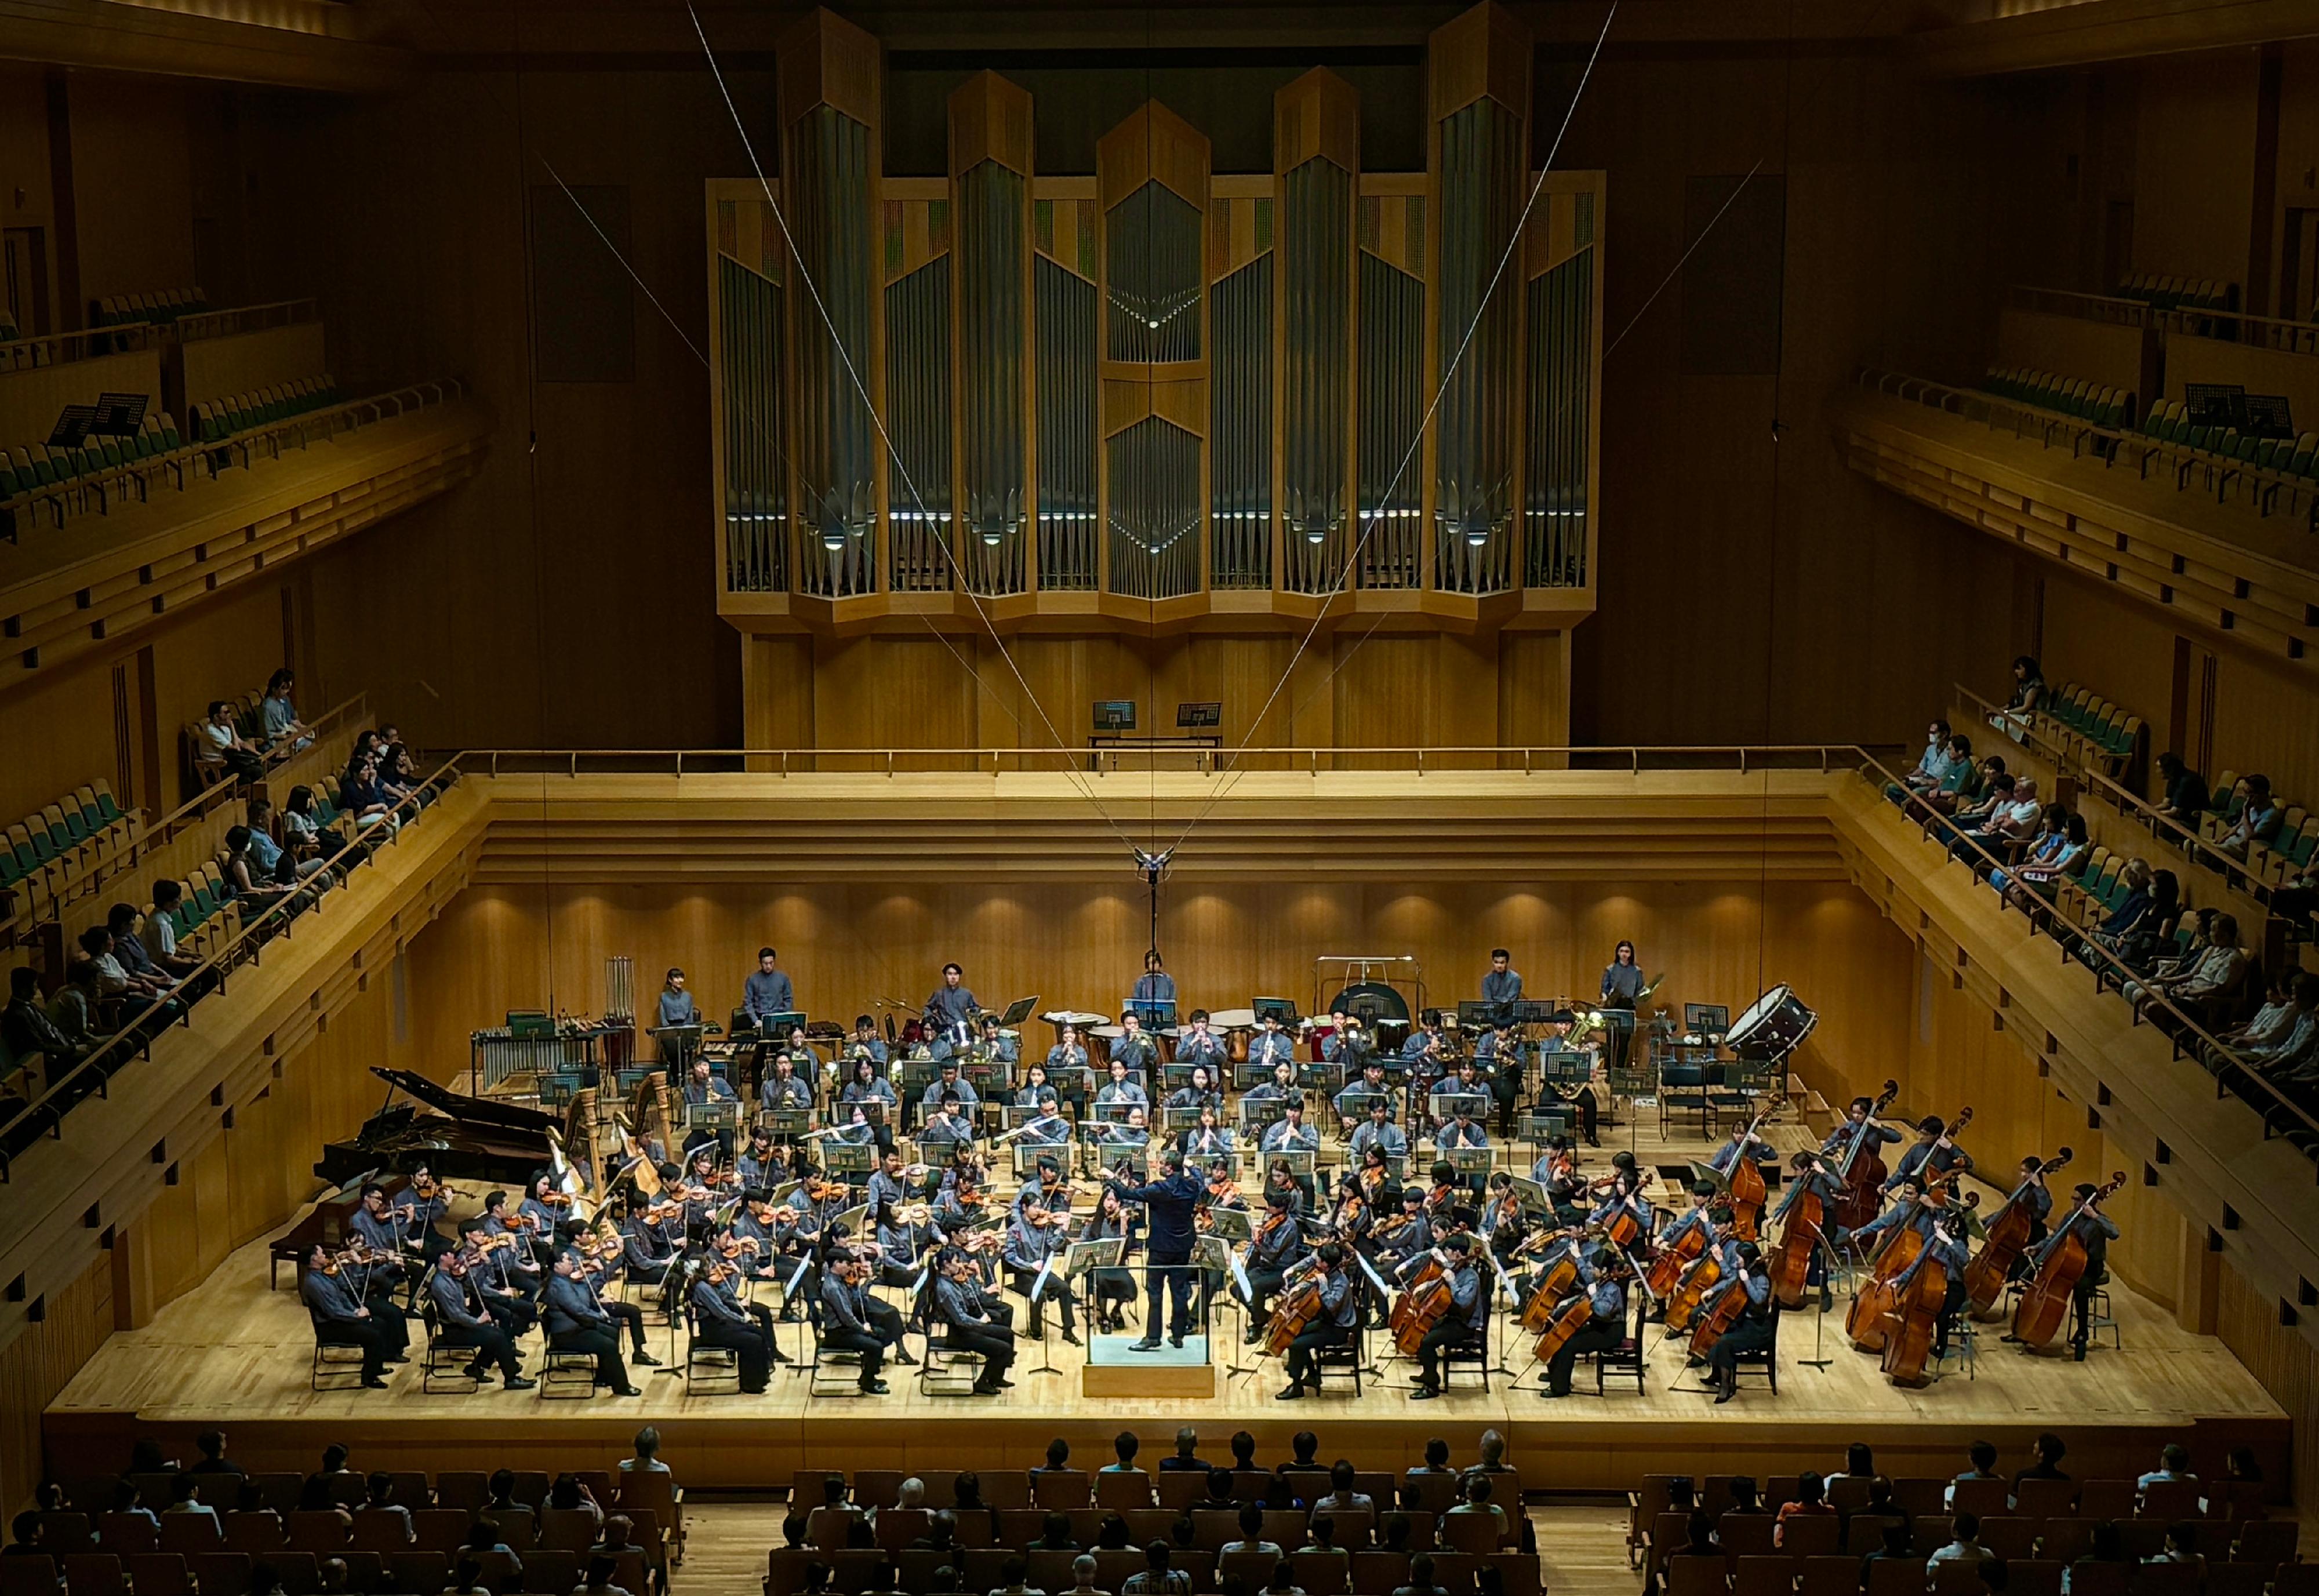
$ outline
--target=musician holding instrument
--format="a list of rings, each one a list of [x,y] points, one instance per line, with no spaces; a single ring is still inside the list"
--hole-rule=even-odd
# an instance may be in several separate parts
[[[1097,1331],[1114,1332],[1123,1329],[1123,1304],[1133,1300],[1135,1290],[1132,1274],[1123,1263],[1133,1242],[1132,1218],[1116,1188],[1105,1187],[1081,1238],[1085,1240],[1121,1240],[1123,1265],[1097,1268],[1090,1272],[1088,1285]]]
[[[1969,1171],[1974,1167],[1972,1157],[1953,1141],[1948,1125],[1937,1115],[1928,1115],[1917,1124],[1917,1141],[1901,1154],[1885,1185],[1887,1193],[1896,1190],[1905,1181],[1921,1175],[1929,1178],[1957,1171]]]
[[[1150,1107],[1150,1096],[1139,1073],[1132,1074],[1130,1061],[1115,1048],[1109,1061],[1109,1079],[1097,1094],[1096,1105],[1098,1111],[1116,1107]]]
[[[696,1344],[731,1349],[737,1355],[740,1390],[745,1394],[760,1394],[767,1389],[771,1375],[771,1328],[754,1323],[736,1301],[727,1296],[723,1289],[738,1266],[718,1258],[694,1281],[689,1297],[691,1338]]]
[[[1511,1019],[1502,1019],[1484,1029],[1476,1041],[1472,1062],[1476,1080],[1495,1102],[1500,1136],[1512,1138],[1516,1114],[1522,1094],[1526,1067],[1525,1050]]]
[[[1446,1274],[1448,1303],[1439,1320],[1425,1331],[1417,1350],[1421,1371],[1411,1401],[1430,1400],[1442,1394],[1442,1355],[1445,1348],[1472,1345],[1483,1337],[1493,1301],[1473,1260],[1473,1239],[1461,1233],[1449,1237],[1431,1256],[1439,1260]]]
[[[1369,1061],[1377,1056],[1375,1041],[1362,1025],[1358,1015],[1338,1010],[1331,1016],[1331,1032],[1322,1041],[1322,1053],[1324,1062],[1342,1065],[1348,1077],[1357,1072],[1366,1072]]]
[[[1388,1158],[1407,1158],[1409,1150],[1406,1133],[1391,1120],[1392,1102],[1388,1093],[1371,1097],[1366,1121],[1352,1130],[1348,1146],[1350,1156],[1358,1160],[1364,1159],[1371,1148],[1377,1148]]]
[[[620,1352],[615,1322],[581,1277],[581,1259],[576,1252],[567,1251],[558,1254],[546,1289],[545,1327],[550,1350],[588,1353],[595,1358],[595,1384],[610,1387],[618,1397],[637,1397],[644,1393],[630,1383]]]
[[[1485,1129],[1473,1120],[1473,1107],[1469,1102],[1460,1099],[1454,1109],[1454,1117],[1439,1126],[1434,1138],[1437,1150],[1445,1152],[1464,1149],[1485,1149],[1490,1145]]]
[[[870,1263],[860,1257],[848,1256],[834,1259],[825,1271],[821,1285],[820,1342],[825,1347],[856,1352],[860,1357],[859,1389],[862,1394],[884,1394],[891,1388],[880,1377],[889,1345],[898,1344],[898,1329],[890,1339],[872,1320],[873,1303],[869,1291]]]
[[[1259,1142],[1259,1150],[1266,1153],[1283,1151],[1317,1152],[1319,1146],[1319,1131],[1304,1123],[1304,1100],[1300,1094],[1286,1098],[1284,1116],[1266,1127]]]
[[[1224,1063],[1203,1059],[1192,1063],[1187,1084],[1168,1096],[1165,1105],[1169,1108],[1213,1109],[1220,1116],[1223,1109],[1223,1096],[1217,1084],[1223,1078]],[[1186,1062],[1179,1049],[1178,1063]]]
[[[771,1069],[760,1085],[760,1105],[767,1112],[811,1112],[816,1098],[812,1083],[798,1074],[796,1056],[786,1049],[774,1056]],[[862,1100],[862,1094],[855,1094],[854,1101]],[[729,1100],[731,1095],[728,1088],[725,1097]],[[855,1081],[861,1078],[857,1069]]]
[[[2073,1239],[2084,1250],[2084,1266],[2071,1290],[2071,1349],[2076,1361],[2084,1361],[2089,1343],[2091,1304],[2097,1289],[2107,1282],[2107,1247],[2122,1233],[2117,1223],[2098,1209],[2105,1188],[2092,1182],[2080,1182],[2073,1194],[2076,1210],[2029,1255],[2032,1273],[2042,1271],[2067,1240]]]
[[[1179,1145],[1188,1159],[1231,1159],[1235,1151],[1236,1137],[1232,1129],[1222,1123],[1218,1109],[1210,1105],[1200,1107],[1197,1124],[1183,1133]]]
[[[979,1375],[971,1387],[972,1394],[993,1397],[1014,1384],[1006,1377],[1016,1356],[1011,1307],[985,1292],[976,1259],[953,1246],[942,1252],[933,1286],[935,1320],[945,1327],[946,1346],[980,1355],[984,1360]]]
[[[1280,1290],[1286,1274],[1306,1256],[1308,1249],[1297,1221],[1293,1190],[1274,1186],[1266,1191],[1267,1216],[1249,1242],[1243,1263],[1250,1288],[1248,1329],[1244,1339],[1251,1345],[1262,1339],[1274,1295]]]
[[[1439,1074],[1443,1065],[1443,1041],[1438,1011],[1429,1010],[1421,1012],[1404,1041],[1400,1056],[1405,1070],[1421,1073],[1428,1080]]]
[[[435,1180],[430,1167],[423,1162],[412,1167],[408,1186],[394,1207],[400,1220],[403,1247],[414,1249],[429,1262],[451,1249],[453,1243],[436,1227],[447,1213],[449,1197],[466,1195]]]
[[[1068,1245],[1069,1191],[1059,1184],[1048,1189],[1060,1198],[1060,1204],[1051,1207],[1049,1198],[1034,1192],[1028,1204],[1019,1201],[1009,1221],[1000,1256],[1015,1290],[1029,1302],[1028,1330],[1032,1337],[1043,1339],[1045,1306],[1051,1302],[1059,1306],[1063,1342],[1075,1347],[1081,1345],[1076,1331],[1076,1295],[1060,1264]],[[1042,1288],[1038,1283],[1042,1268],[1047,1274]]]
[[[1038,1146],[1062,1146],[1069,1142],[1073,1128],[1070,1121],[1062,1115],[1054,1088],[1042,1086],[1036,1104],[1036,1113],[1025,1121],[1015,1133],[1025,1144]]]
[[[313,1321],[318,1343],[359,1347],[363,1353],[361,1384],[365,1389],[384,1389],[388,1384],[383,1375],[387,1363],[403,1361],[408,1332],[404,1318],[390,1303],[367,1303],[358,1278],[361,1266],[334,1256],[319,1241],[312,1249],[300,1279],[300,1294]]]
[[[1754,1123],[1737,1126],[1725,1144],[1718,1149],[1710,1161],[1710,1167],[1728,1181],[1742,1156],[1756,1156],[1746,1152],[1750,1148],[1760,1149],[1767,1154],[1774,1150],[1771,1143],[1756,1132]]]
[[[1733,1249],[1733,1261],[1727,1268],[1727,1282],[1719,1294],[1739,1294],[1738,1318],[1715,1339],[1707,1355],[1709,1384],[1716,1391],[1716,1405],[1727,1402],[1736,1395],[1737,1362],[1744,1354],[1764,1350],[1772,1344],[1775,1312],[1768,1271],[1761,1250],[1755,1242],[1738,1241]]]
[[[769,1189],[788,1179],[789,1156],[775,1143],[769,1127],[758,1125],[749,1132],[749,1145],[736,1159],[736,1172],[744,1188]]]
[[[883,1068],[890,1060],[887,1043],[879,1036],[871,1014],[864,1014],[857,1016],[853,1033],[844,1045],[843,1053],[845,1058],[857,1059],[866,1057],[873,1065]]]
[[[1317,1392],[1322,1388],[1322,1372],[1317,1354],[1323,1349],[1350,1344],[1362,1306],[1351,1261],[1342,1245],[1331,1240],[1322,1245],[1313,1255],[1313,1274],[1303,1288],[1318,1293],[1318,1315],[1289,1341],[1285,1357],[1290,1384],[1277,1395],[1277,1400],[1299,1400],[1308,1389]]]
[[[1203,1067],[1208,1071],[1211,1083],[1223,1078],[1228,1064],[1229,1053],[1224,1041],[1214,1033],[1210,1014],[1206,1009],[1195,1009],[1190,1016],[1188,1030],[1178,1037],[1174,1062]]]
[[[454,1249],[439,1258],[427,1285],[440,1345],[473,1348],[474,1355],[462,1372],[479,1385],[489,1377],[487,1364],[496,1364],[505,1389],[515,1392],[533,1388],[536,1383],[523,1376],[520,1358],[510,1337],[488,1312],[470,1279],[470,1259],[465,1252]]]
[[[970,1148],[976,1138],[976,1127],[964,1112],[964,1100],[956,1090],[948,1090],[937,1101],[939,1109],[926,1121],[918,1132],[919,1144],[931,1153],[945,1148]]]
[[[1242,1093],[1241,1103],[1295,1099],[1302,1096],[1301,1088],[1295,1084],[1295,1069],[1292,1059],[1283,1055],[1270,1063],[1270,1075]]]
[[[1598,1248],[1581,1260],[1580,1281],[1592,1312],[1586,1324],[1555,1350],[1545,1373],[1541,1397],[1558,1400],[1571,1395],[1574,1366],[1579,1355],[1618,1348],[1626,1338],[1626,1294],[1619,1277],[1620,1267],[1616,1254],[1609,1248]]]
[[[651,1204],[631,1212],[621,1228],[623,1261],[630,1281],[658,1290],[664,1309],[674,1316],[678,1279],[681,1266],[682,1231],[681,1204]]]
[[[1143,1029],[1141,1014],[1131,1007],[1121,1014],[1122,1035],[1110,1045],[1109,1053],[1114,1084],[1119,1078],[1119,1067],[1124,1066],[1138,1085],[1158,1078],[1159,1050],[1153,1037]]]
[[[1165,971],[1160,951],[1155,948],[1147,951],[1144,959],[1144,972],[1135,982],[1131,994],[1131,1002],[1137,1005],[1150,1004],[1174,1005],[1178,999],[1177,987],[1173,978]]]
[[[1295,1038],[1283,1027],[1278,1012],[1268,1010],[1262,1019],[1260,1028],[1251,1039],[1249,1052],[1250,1061],[1273,1072],[1277,1079],[1280,1067],[1286,1066],[1288,1070],[1287,1082],[1293,1084],[1295,1077]]]
[[[383,1186],[374,1182],[363,1186],[358,1207],[347,1217],[347,1229],[376,1260],[365,1272],[368,1294],[391,1296],[394,1289],[409,1280],[403,1260],[412,1256],[405,1246],[404,1215],[391,1205]]]
[[[1067,1022],[1061,1026],[1058,1041],[1046,1055],[1044,1068],[1051,1078],[1066,1078],[1083,1079],[1088,1067],[1088,1053],[1076,1023]]]
[[[886,1203],[876,1207],[875,1237],[880,1251],[880,1283],[891,1286],[915,1285],[924,1258],[940,1246],[940,1236],[934,1227],[930,1204],[921,1203]]]
[[[1945,1286],[1932,1334],[1931,1355],[1936,1363],[1945,1357],[1956,1315],[1967,1298],[1965,1275],[1970,1258],[1965,1213],[1959,1209],[1932,1210],[1933,1224],[1917,1258],[1892,1281],[1893,1296],[1905,1306],[1910,1303],[1910,1286],[1926,1269],[1937,1267],[1945,1272]]]
[[[930,1038],[940,1037],[960,1046],[972,1034],[971,1023],[980,1006],[973,993],[963,985],[961,966],[951,961],[943,967],[942,980],[923,1006],[923,1022]]]

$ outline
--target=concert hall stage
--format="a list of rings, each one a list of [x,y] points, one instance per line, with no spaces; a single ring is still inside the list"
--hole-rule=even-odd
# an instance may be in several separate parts
[[[889,1395],[807,1398],[805,1379],[780,1366],[766,1394],[688,1397],[680,1375],[636,1369],[641,1399],[542,1400],[537,1392],[422,1396],[415,1356],[384,1391],[311,1392],[310,1322],[292,1289],[268,1290],[266,1243],[241,1249],[202,1286],[163,1309],[149,1328],[113,1335],[46,1412],[50,1468],[65,1478],[118,1471],[135,1435],[158,1435],[169,1456],[189,1455],[194,1433],[215,1424],[230,1429],[234,1457],[250,1469],[310,1469],[325,1444],[345,1442],[364,1468],[467,1466],[607,1466],[650,1421],[689,1486],[786,1486],[797,1468],[840,1461],[852,1467],[1023,1467],[1040,1461],[1049,1438],[1066,1436],[1083,1467],[1108,1460],[1110,1437],[1124,1427],[1141,1434],[1147,1467],[1166,1453],[1179,1422],[1200,1427],[1204,1452],[1221,1456],[1231,1430],[1251,1429],[1264,1458],[1283,1456],[1294,1430],[1318,1431],[1323,1456],[1418,1461],[1426,1438],[1439,1434],[1466,1456],[1482,1429],[1501,1429],[1530,1489],[1627,1484],[1653,1471],[1786,1473],[1839,1465],[1847,1441],[1872,1441],[1881,1470],[1895,1476],[1954,1474],[1971,1438],[1995,1438],[2011,1459],[2039,1429],[2058,1429],[2071,1439],[2073,1471],[2092,1476],[2143,1471],[2164,1440],[2195,1438],[2204,1457],[2239,1441],[2255,1446],[2271,1479],[2287,1477],[2288,1418],[2215,1339],[2193,1335],[2120,1284],[2112,1287],[2125,1350],[2102,1346],[2084,1364],[2005,1346],[1986,1328],[1972,1377],[1955,1372],[1923,1392],[1899,1392],[1842,1340],[1840,1297],[1815,1369],[1811,1314],[1783,1319],[1778,1394],[1750,1378],[1733,1402],[1715,1407],[1672,1344],[1656,1350],[1641,1395],[1630,1378],[1597,1398],[1587,1366],[1571,1399],[1545,1401],[1523,1339],[1505,1361],[1523,1375],[1481,1391],[1463,1366],[1448,1397],[1417,1404],[1407,1400],[1410,1365],[1392,1361],[1357,1401],[1332,1373],[1330,1390],[1293,1404],[1273,1400],[1284,1383],[1276,1363],[1241,1354],[1258,1374],[1219,1377],[1214,1401],[1084,1399],[1078,1352],[1052,1339],[1054,1374],[1033,1375],[1036,1348],[1025,1345],[1013,1390],[997,1400],[920,1395],[909,1368],[889,1369]],[[1219,1353],[1238,1352],[1237,1320],[1220,1320]],[[652,1326],[654,1356],[668,1357],[668,1330]],[[795,1354],[804,1326],[783,1326],[783,1347]]]

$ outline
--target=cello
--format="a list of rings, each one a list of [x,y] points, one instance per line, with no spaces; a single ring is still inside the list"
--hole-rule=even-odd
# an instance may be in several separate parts
[[[1967,1267],[1964,1277],[1972,1312],[1985,1314],[1993,1307],[2029,1241],[2034,1221],[2026,1200],[2031,1183],[2025,1177],[1989,1222],[1984,1245]],[[2056,1156],[2039,1166],[2038,1177],[2047,1177],[2067,1166],[2074,1156],[2071,1149],[2063,1146]]]
[[[1314,1254],[1309,1263],[1303,1259],[1289,1271],[1294,1284],[1286,1285],[1277,1301],[1262,1342],[1262,1351],[1268,1356],[1285,1357],[1294,1341],[1320,1321],[1324,1311],[1323,1290],[1327,1275]]]
[[[1548,1264],[1535,1278],[1520,1312],[1518,1321],[1524,1331],[1535,1334],[1544,1332],[1551,1322],[1555,1308],[1577,1283],[1579,1273],[1579,1249],[1575,1238],[1564,1237],[1569,1243],[1564,1252]]]
[[[1698,1314],[1688,1348],[1689,1357],[1705,1359],[1718,1341],[1736,1324],[1748,1304],[1744,1271],[1723,1284],[1714,1300]]]
[[[1708,1247],[1708,1231],[1704,1227],[1692,1226],[1672,1245],[1660,1249],[1650,1261],[1646,1276],[1655,1296],[1664,1298],[1678,1287],[1690,1266],[1703,1255]]]
[[[2024,1345],[2036,1348],[2049,1345],[2066,1321],[2075,1290],[2089,1263],[2084,1243],[2070,1230],[2075,1219],[2089,1213],[2124,1186],[2127,1176],[2121,1170],[2105,1186],[2088,1196],[2060,1228],[2061,1239],[2045,1255],[2031,1285],[2021,1294],[2012,1322],[2012,1334]]]
[[[1389,1318],[1390,1332],[1396,1348],[1403,1357],[1418,1357],[1426,1336],[1447,1316],[1455,1300],[1445,1256],[1437,1249],[1424,1256],[1424,1259],[1405,1286]]]
[[[1846,1230],[1856,1230],[1872,1221],[1881,1208],[1881,1190],[1889,1172],[1878,1151],[1868,1144],[1868,1132],[1899,1094],[1898,1081],[1888,1078],[1863,1123],[1854,1129],[1852,1139],[1835,1171],[1843,1190],[1835,1217]]]
[[[1665,1296],[1664,1321],[1670,1331],[1679,1331],[1692,1325],[1707,1295],[1725,1280],[1720,1253],[1710,1250],[1694,1262],[1673,1292]]]
[[[1921,1262],[1904,1292],[1896,1288],[1895,1303],[1881,1361],[1881,1370],[1894,1385],[1918,1389],[1928,1383],[1926,1369],[1947,1295],[1950,1279],[1949,1267],[1936,1256],[1920,1253]]]

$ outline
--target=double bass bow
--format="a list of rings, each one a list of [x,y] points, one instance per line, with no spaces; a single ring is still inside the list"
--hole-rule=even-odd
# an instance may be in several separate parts
[[[2024,1177],[1988,1224],[1985,1243],[1968,1267],[1964,1276],[1971,1311],[1976,1314],[1988,1313],[1998,1300],[2029,1241],[2035,1221],[2026,1199],[2035,1179],[2048,1177],[2067,1166],[2074,1156],[2071,1149],[2064,1145],[2056,1156],[2039,1166],[2035,1177]]]
[[[2089,1262],[2085,1245],[2074,1232],[2074,1220],[2090,1213],[2125,1185],[2126,1175],[2120,1170],[2105,1185],[2090,1194],[2056,1231],[2059,1239],[2040,1262],[2035,1277],[2019,1298],[2012,1322],[2012,1334],[2026,1347],[2040,1348],[2049,1345],[2066,1321],[2073,1296]]]

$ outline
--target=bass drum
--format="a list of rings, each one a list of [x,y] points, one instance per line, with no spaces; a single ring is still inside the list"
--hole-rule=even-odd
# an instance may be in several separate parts
[[[1793,1051],[1816,1028],[1818,1016],[1797,998],[1784,982],[1766,991],[1737,1017],[1723,1039],[1726,1046],[1745,1058],[1775,1059]]]
[[[1397,1051],[1409,1031],[1412,1015],[1406,998],[1396,989],[1382,982],[1360,982],[1346,987],[1330,1001],[1327,1013],[1359,1014],[1380,1051]]]

